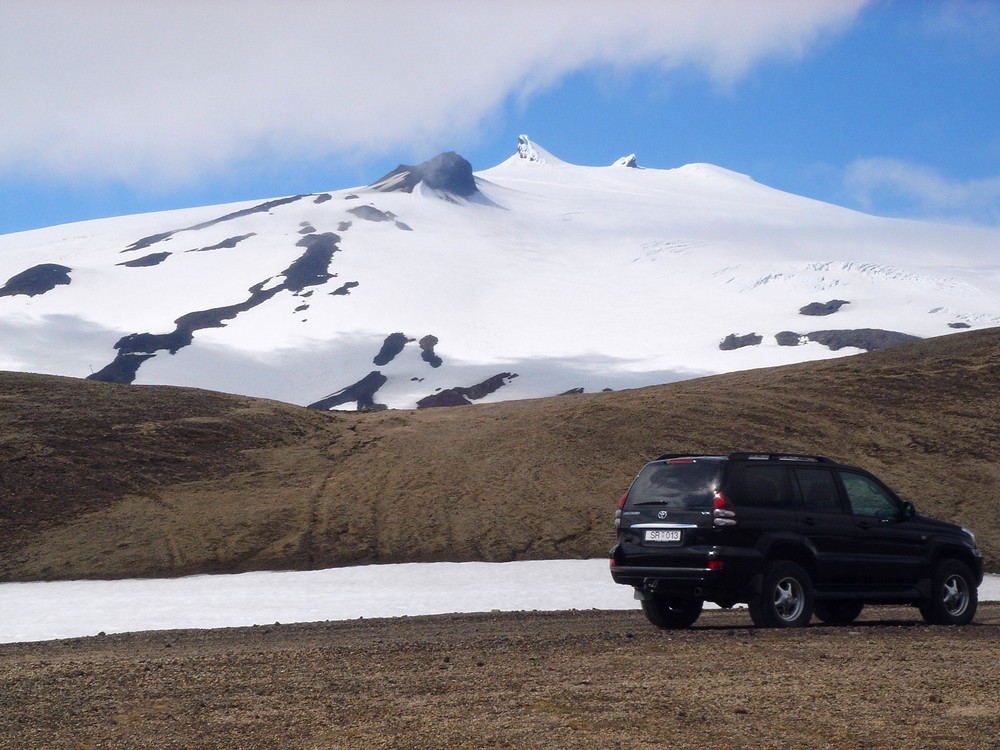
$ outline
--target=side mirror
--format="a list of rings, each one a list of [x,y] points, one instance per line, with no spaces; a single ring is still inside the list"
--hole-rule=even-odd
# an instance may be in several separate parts
[[[914,504],[910,502],[904,502],[902,510],[902,520],[911,520],[916,514],[916,512]]]

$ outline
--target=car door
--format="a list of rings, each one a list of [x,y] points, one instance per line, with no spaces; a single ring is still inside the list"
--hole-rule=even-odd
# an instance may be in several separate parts
[[[729,464],[724,485],[726,496],[732,500],[736,508],[737,523],[729,532],[734,544],[741,547],[757,549],[761,554],[766,556],[769,548],[780,541],[794,541],[797,530],[798,515],[795,500],[785,468],[779,465],[735,461]]]
[[[810,543],[815,550],[817,569],[816,575],[817,583],[830,585],[851,584],[863,581],[866,574],[865,566],[858,555],[860,531],[853,516],[848,512],[842,496],[841,485],[831,469],[820,467],[796,467],[792,471],[800,497],[799,526],[800,532]]]
[[[856,471],[840,469],[838,475],[849,503],[853,520],[858,531],[859,551],[870,571],[879,581],[896,584],[917,582],[921,574],[925,543],[918,524],[904,517],[903,504],[890,489],[870,475]]]

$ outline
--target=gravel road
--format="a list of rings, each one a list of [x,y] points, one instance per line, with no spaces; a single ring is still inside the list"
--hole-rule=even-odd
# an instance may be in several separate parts
[[[986,603],[968,628],[926,627],[912,608],[868,608],[855,625],[783,631],[753,629],[745,611],[708,611],[690,631],[658,632],[637,611],[455,615],[202,631],[168,631],[0,646],[0,749],[227,748],[561,748],[888,748],[907,750],[1000,748],[1000,604]]]

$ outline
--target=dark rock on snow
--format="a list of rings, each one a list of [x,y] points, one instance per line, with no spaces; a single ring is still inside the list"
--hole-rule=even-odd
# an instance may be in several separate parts
[[[372,371],[361,380],[316,402],[309,404],[307,408],[321,410],[328,410],[347,403],[357,403],[357,411],[369,411],[382,410],[387,407],[383,404],[377,404],[374,399],[376,393],[388,379],[378,371]]]
[[[355,281],[350,281],[345,283],[332,292],[330,292],[330,296],[345,296],[349,295],[352,288],[359,286],[359,282]]]
[[[417,404],[417,408],[426,408],[448,406],[458,406],[471,404],[473,400],[478,400],[494,392],[518,375],[505,372],[493,376],[480,383],[470,387],[457,387],[443,390],[419,400]]]
[[[175,329],[167,334],[134,333],[121,338],[114,346],[118,353],[113,361],[99,371],[87,377],[91,380],[126,384],[133,382],[141,364],[159,351],[167,351],[173,354],[192,343],[195,331],[203,329],[224,327],[226,321],[263,303],[285,290],[300,293],[308,286],[320,285],[334,276],[328,270],[332,256],[338,249],[339,236],[331,233],[304,236],[295,245],[305,248],[305,252],[283,271],[284,282],[266,289],[269,279],[255,285],[249,289],[250,295],[244,302],[185,314],[175,320]]]
[[[72,269],[63,265],[47,263],[35,266],[13,276],[7,282],[0,290],[0,297],[20,295],[32,296],[44,294],[59,285],[67,285],[71,283],[70,273]]]
[[[380,351],[373,359],[373,363],[378,366],[384,366],[393,360],[404,348],[406,344],[415,340],[407,337],[401,332],[396,332],[386,337]]]
[[[172,253],[166,251],[162,252],[152,253],[139,258],[116,264],[117,266],[132,267],[149,267],[157,265],[161,263],[169,257]]]
[[[421,358],[432,367],[435,368],[442,366],[443,360],[434,352],[434,348],[439,341],[437,337],[432,335],[425,335],[418,343],[422,351]]]
[[[871,351],[920,340],[918,337],[898,332],[879,329],[846,329],[844,330],[829,330],[817,331],[806,334],[800,334],[790,331],[782,331],[775,336],[776,340],[779,346],[798,346],[807,340],[822,344],[835,351],[847,347],[852,347]]]
[[[739,349],[744,347],[759,345],[762,341],[763,337],[755,333],[751,333],[745,335],[739,336],[735,334],[729,334],[719,345],[720,350],[726,351]]]
[[[802,335],[792,331],[782,331],[775,335],[776,342],[780,346],[797,346],[804,343]]]
[[[229,249],[233,248],[239,243],[256,235],[257,234],[252,232],[247,234],[231,237],[224,240],[214,245],[190,250],[187,252],[204,252],[222,249]]]
[[[477,192],[477,188],[471,165],[467,160],[454,152],[444,152],[418,165],[401,165],[373,183],[370,187],[383,192],[399,191],[410,192],[422,181],[427,187],[457,196],[466,198]]]
[[[919,341],[920,337],[893,331],[878,329],[855,329],[851,330],[830,330],[818,331],[807,334],[809,340],[825,345],[835,351],[845,347],[854,347],[869,351],[873,351],[901,344]]]
[[[384,212],[370,205],[364,205],[349,209],[347,211],[364,220],[375,222],[379,222],[392,221],[396,216],[390,212]]]
[[[297,201],[305,197],[305,194],[270,200],[249,208],[239,210],[214,219],[187,227],[156,234],[140,239],[121,252],[131,252],[146,248],[155,243],[169,239],[174,235],[183,232],[204,229],[228,221],[259,213],[268,213],[271,209]]]
[[[849,301],[833,299],[825,303],[813,302],[800,308],[799,313],[803,315],[812,316],[826,316],[837,312],[843,305],[850,304]]]

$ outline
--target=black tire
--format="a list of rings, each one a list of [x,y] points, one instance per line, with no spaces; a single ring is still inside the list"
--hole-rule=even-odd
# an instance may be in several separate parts
[[[837,600],[833,601],[816,601],[814,607],[814,615],[825,624],[834,625],[846,625],[855,621],[860,614],[864,606],[862,602],[847,600]]]
[[[802,627],[808,624],[813,614],[814,602],[813,586],[809,575],[799,564],[788,561],[778,561],[770,565],[765,572],[760,597],[749,603],[749,610],[752,621],[757,627]]]
[[[965,563],[957,560],[944,560],[935,569],[932,579],[930,600],[920,606],[920,613],[928,624],[950,625],[965,625],[972,621],[977,609],[978,599],[977,585],[971,570]]]
[[[680,597],[669,597],[655,595],[641,601],[643,612],[651,624],[662,629],[682,629],[690,627],[697,620],[701,613],[703,605],[703,600]]]

